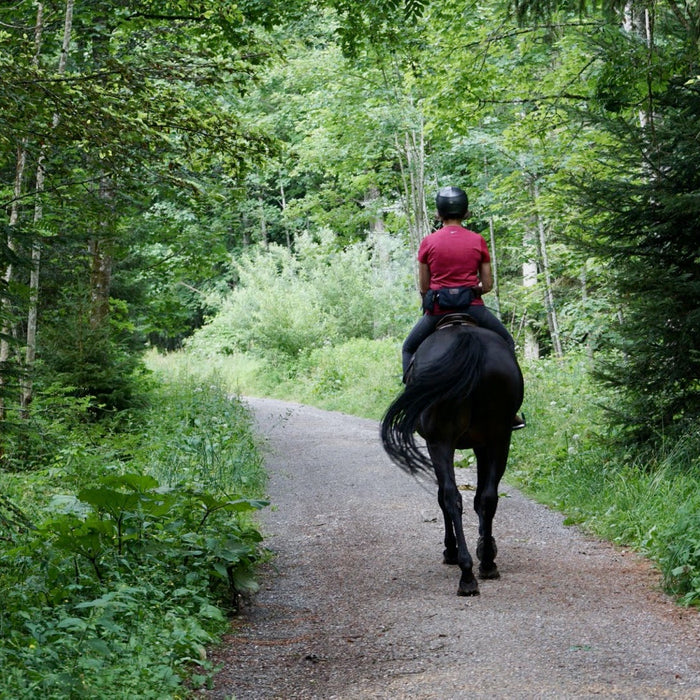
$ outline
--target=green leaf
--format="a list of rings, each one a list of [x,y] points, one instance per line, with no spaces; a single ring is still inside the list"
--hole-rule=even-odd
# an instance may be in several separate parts
[[[68,617],[70,618],[65,618],[59,621],[57,625],[58,629],[64,629],[77,632],[81,632],[88,628],[88,624],[84,619],[80,618],[72,617]]]

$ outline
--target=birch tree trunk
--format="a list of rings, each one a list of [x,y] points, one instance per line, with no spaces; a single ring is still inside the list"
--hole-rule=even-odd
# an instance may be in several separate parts
[[[416,254],[421,241],[430,231],[430,220],[425,202],[425,147],[423,126],[421,122],[420,132],[413,131],[406,134],[403,145],[396,139],[397,148],[404,192],[404,208],[408,223],[411,250]]]
[[[534,211],[538,234],[539,250],[539,254],[544,280],[544,295],[546,315],[554,352],[557,358],[561,358],[563,355],[560,337],[557,314],[553,296],[551,277],[548,258],[546,236],[544,224],[538,210],[539,192],[537,181],[533,179],[532,186],[532,195],[535,206]]]
[[[493,221],[493,217],[489,217],[489,235],[490,239],[489,246],[489,250],[491,258],[491,265],[493,281],[493,289],[494,309],[496,314],[500,319],[500,299],[497,257],[497,252],[495,240],[495,234]]]
[[[21,402],[21,414],[23,418],[28,417],[28,408],[33,396],[33,386],[32,371],[35,364],[40,275],[41,247],[41,239],[37,232],[43,216],[43,208],[41,199],[44,189],[44,183],[45,175],[44,166],[47,144],[43,143],[37,163],[36,180],[36,196],[34,214],[34,223],[35,233],[32,245],[29,306],[27,322],[26,350],[25,355],[25,374],[22,381]],[[66,72],[67,57],[70,44],[73,17],[74,0],[67,0],[66,4],[62,45],[57,74],[62,75]],[[60,119],[59,114],[55,113],[52,120],[52,133],[57,128]]]
[[[534,360],[539,359],[539,342],[526,317],[524,317],[522,324],[524,335],[524,356],[526,360]],[[536,260],[530,259],[523,263],[522,269],[523,281],[523,286],[525,289],[536,286],[538,277]],[[527,230],[524,235],[524,241],[526,250],[532,247],[534,237],[531,231]]]
[[[28,139],[24,138],[18,147],[12,201],[9,220],[9,232],[7,240],[7,247],[12,253],[16,253],[18,249],[12,231],[18,224],[20,212],[20,200],[24,185],[24,176],[26,165]],[[4,420],[6,411],[4,396],[4,390],[6,385],[4,371],[10,356],[10,344],[8,339],[12,334],[12,306],[8,298],[2,298],[2,304],[3,316],[2,331],[0,339],[0,421]],[[34,35],[34,44],[35,50],[32,62],[34,68],[38,66],[42,40],[43,20],[43,2],[37,2],[37,16]],[[3,274],[3,280],[9,287],[14,277],[14,266],[10,260]]]
[[[12,321],[13,311],[11,302],[8,297],[2,297],[2,330],[0,338],[0,421],[4,420],[6,416],[5,393],[7,385],[6,378],[6,369],[10,356],[10,344],[9,339],[12,334]],[[19,201],[23,187],[24,173],[26,162],[26,141],[24,141],[18,149],[13,192],[13,200],[10,213],[7,246],[11,253],[17,252],[17,244],[11,232],[16,225],[19,218]],[[14,267],[11,260],[7,265],[3,274],[3,280],[6,286],[10,285],[14,276]]]

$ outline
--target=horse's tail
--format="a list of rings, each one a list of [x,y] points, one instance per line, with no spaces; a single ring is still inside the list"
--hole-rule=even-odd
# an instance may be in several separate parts
[[[432,462],[426,454],[417,447],[414,436],[421,414],[436,404],[453,400],[465,400],[472,394],[482,375],[485,348],[477,334],[469,332],[454,333],[454,341],[447,344],[444,354],[428,365],[422,366],[413,376],[402,393],[390,405],[381,422],[381,437],[384,449],[393,461],[404,470],[412,474],[422,471],[433,472]],[[439,330],[438,333],[447,333],[449,330]]]

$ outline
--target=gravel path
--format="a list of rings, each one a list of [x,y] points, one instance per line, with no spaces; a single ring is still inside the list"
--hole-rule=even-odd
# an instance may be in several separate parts
[[[481,596],[470,598],[456,596],[459,569],[442,565],[442,521],[433,484],[421,485],[390,463],[380,446],[377,422],[274,400],[249,399],[260,433],[266,437],[272,507],[264,513],[263,529],[276,556],[259,594],[234,624],[234,632],[214,654],[214,661],[223,666],[206,698],[267,699],[336,699],[593,698],[700,698],[700,617],[696,610],[679,609],[659,590],[659,577],[645,560],[562,525],[562,516],[524,498],[519,492],[504,486],[493,530],[499,545],[500,580],[480,582]],[[476,541],[476,516],[470,506],[475,475],[469,470],[458,470],[465,500],[465,527],[472,552]]]

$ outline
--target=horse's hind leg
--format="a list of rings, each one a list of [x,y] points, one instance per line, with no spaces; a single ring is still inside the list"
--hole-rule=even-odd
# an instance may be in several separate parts
[[[428,448],[438,481],[438,501],[442,511],[445,523],[445,543],[444,562],[458,564],[461,570],[461,577],[458,589],[458,595],[475,595],[479,594],[478,583],[473,573],[473,561],[466,544],[462,520],[462,497],[457,487],[454,470],[454,448],[438,443],[428,443]]]
[[[442,512],[444,521],[444,540],[443,563],[449,565],[456,565],[459,563],[458,556],[458,544],[454,526],[453,509],[448,504],[445,497],[446,489],[445,484],[447,479],[442,476],[444,470],[435,469],[438,480],[438,502]],[[457,490],[456,497],[456,507],[460,515],[463,513],[463,505],[461,493]],[[436,463],[435,458],[433,458],[434,465]]]
[[[474,502],[474,507],[479,517],[479,539],[477,547],[477,556],[480,560],[479,573],[480,577],[486,579],[494,579],[500,576],[495,560],[497,548],[492,526],[498,503],[498,487],[504,472],[510,444],[506,441],[505,445],[486,448],[479,448],[474,450],[477,460],[477,470],[478,474],[477,487]]]

